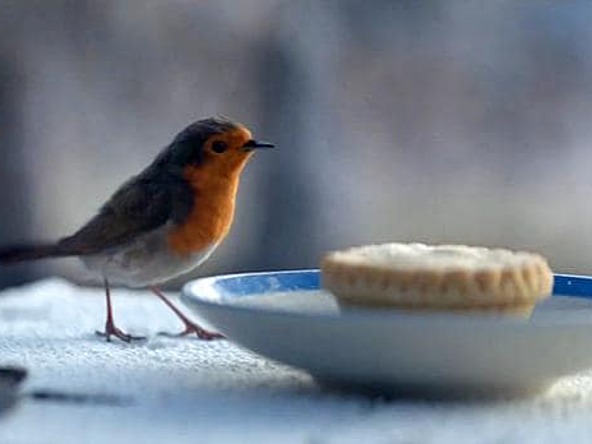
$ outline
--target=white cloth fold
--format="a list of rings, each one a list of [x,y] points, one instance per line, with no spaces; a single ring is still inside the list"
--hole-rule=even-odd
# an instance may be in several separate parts
[[[90,396],[91,402],[37,401],[24,396],[15,409],[0,416],[0,443],[175,442],[177,444],[198,442],[249,443],[328,443],[461,442],[588,442],[592,441],[592,373],[566,378],[547,393],[531,399],[461,402],[369,399],[359,395],[332,392],[319,386],[305,373],[258,357],[226,341],[203,342],[193,338],[168,338],[156,335],[159,331],[178,332],[183,327],[170,311],[156,298],[146,292],[114,289],[113,296],[116,324],[127,332],[149,336],[146,342],[127,344],[116,341],[108,343],[92,333],[104,327],[105,310],[102,290],[76,286],[59,279],[50,279],[0,293],[0,364],[25,366],[31,374],[22,388],[23,394],[44,391]],[[114,405],[92,402],[92,395],[108,395],[123,401]]]

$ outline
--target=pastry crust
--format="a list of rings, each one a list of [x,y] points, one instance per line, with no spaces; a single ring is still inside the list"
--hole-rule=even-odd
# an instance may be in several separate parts
[[[423,244],[392,243],[358,247],[328,253],[321,262],[322,285],[334,294],[342,306],[393,307],[411,309],[512,312],[529,313],[538,301],[549,296],[552,290],[553,276],[545,258],[535,253],[459,245],[449,245],[431,246]]]

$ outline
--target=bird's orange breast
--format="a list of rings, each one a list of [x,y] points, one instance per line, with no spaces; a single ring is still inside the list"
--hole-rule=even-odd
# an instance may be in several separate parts
[[[222,174],[218,171],[212,171],[206,168],[188,167],[185,171],[185,176],[194,191],[194,201],[192,210],[184,223],[176,227],[169,233],[168,240],[170,249],[180,255],[187,255],[201,251],[222,241],[229,232],[234,216],[235,203],[239,180],[239,171],[232,171],[227,174]]]

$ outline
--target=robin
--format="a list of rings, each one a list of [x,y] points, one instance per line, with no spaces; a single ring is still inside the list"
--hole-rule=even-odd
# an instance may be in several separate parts
[[[7,264],[23,261],[57,257],[78,256],[89,269],[102,277],[105,289],[107,316],[104,332],[96,332],[110,341],[112,335],[126,342],[144,338],[124,333],[114,322],[109,284],[116,283],[131,287],[147,287],[171,309],[186,326],[178,336],[195,333],[200,339],[211,340],[222,336],[206,330],[188,319],[159,289],[157,285],[193,269],[205,261],[228,234],[233,220],[236,196],[242,171],[256,149],[273,148],[273,144],[254,140],[249,130],[241,124],[225,118],[215,117],[197,121],[182,130],[146,169],[123,184],[100,209],[93,218],[73,234],[54,243],[29,245],[19,245],[0,248],[0,263]]]

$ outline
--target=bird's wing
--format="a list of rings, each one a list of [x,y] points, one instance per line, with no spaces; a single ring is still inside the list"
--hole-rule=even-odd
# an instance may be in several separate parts
[[[88,255],[97,253],[104,250],[128,243],[138,236],[162,226],[170,221],[180,223],[188,214],[193,203],[193,197],[190,189],[184,184],[178,181],[148,180],[141,178],[135,178],[122,186],[100,210],[98,214],[74,234],[59,241],[58,247],[67,254],[78,255]]]

